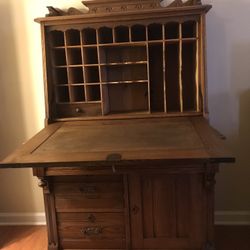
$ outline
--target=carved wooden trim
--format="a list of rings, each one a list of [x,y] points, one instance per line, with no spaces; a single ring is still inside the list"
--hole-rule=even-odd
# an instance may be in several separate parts
[[[154,9],[171,8],[176,8],[189,6],[202,5],[201,0],[189,0],[185,2],[181,0],[175,0],[166,7],[162,7],[160,2],[165,0],[127,0],[123,1],[117,0],[106,0],[108,1],[100,0],[93,1],[87,0],[82,1],[84,10],[78,9],[72,7],[67,10],[63,10],[56,8],[52,6],[48,6],[49,13],[45,16],[60,16],[75,15],[84,14],[89,15],[87,14],[111,13],[115,13],[120,12],[122,13],[131,11],[146,10]]]
[[[45,194],[50,194],[50,190],[49,183],[47,179],[48,178],[41,177],[43,178],[39,178],[38,185],[39,187],[43,188],[44,195]]]
[[[216,183],[215,177],[217,170],[218,172],[218,167],[213,165],[208,165],[210,166],[206,166],[206,169],[204,177],[204,184],[205,188],[211,191],[213,191],[214,187]]]

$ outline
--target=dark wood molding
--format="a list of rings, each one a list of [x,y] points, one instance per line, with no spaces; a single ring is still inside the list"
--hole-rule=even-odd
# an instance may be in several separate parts
[[[66,10],[62,10],[58,8],[52,6],[48,6],[49,13],[45,16],[51,17],[52,16],[58,16],[77,15],[86,14],[84,15],[95,14],[119,12],[124,13],[130,11],[147,10],[167,8],[177,8],[194,6],[201,5],[201,0],[191,0],[184,2],[181,0],[175,0],[166,7],[162,7],[159,0],[140,0],[126,1],[110,0],[106,1],[98,0],[96,1],[82,1],[83,5],[88,7],[88,11],[74,8],[74,7],[69,8]]]

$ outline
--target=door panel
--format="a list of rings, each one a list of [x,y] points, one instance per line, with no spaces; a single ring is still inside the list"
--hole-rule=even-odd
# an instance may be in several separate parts
[[[131,220],[132,244],[134,248],[152,248],[156,249],[171,248],[197,248],[201,247],[205,240],[205,232],[206,210],[204,205],[206,197],[203,187],[203,178],[202,174],[156,174],[154,175],[144,175],[130,176],[129,181],[131,203]]]

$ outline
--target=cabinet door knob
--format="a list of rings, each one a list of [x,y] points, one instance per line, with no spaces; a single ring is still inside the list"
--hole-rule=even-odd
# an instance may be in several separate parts
[[[132,209],[133,214],[135,214],[135,215],[140,211],[139,207],[135,205]]]
[[[76,113],[82,113],[83,112],[82,109],[77,107],[75,110]]]

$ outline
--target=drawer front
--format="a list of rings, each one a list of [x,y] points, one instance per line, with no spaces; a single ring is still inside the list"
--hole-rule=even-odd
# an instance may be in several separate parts
[[[54,183],[55,204],[58,212],[80,212],[91,211],[96,209],[102,211],[102,209],[107,211],[111,209],[123,209],[124,205],[123,188],[123,184],[119,177],[108,176],[104,177],[100,176],[84,176],[82,177],[72,177],[67,179],[63,178],[57,177]]]
[[[84,104],[57,104],[56,107],[56,114],[58,118],[73,117],[77,117],[94,116],[98,116],[102,115],[101,104],[99,103],[88,103]]]
[[[62,248],[74,247],[75,248],[90,249],[107,248],[107,244],[111,249],[116,249],[123,248],[125,244],[125,234],[124,215],[121,213],[57,213],[58,225],[58,229],[60,241]]]

